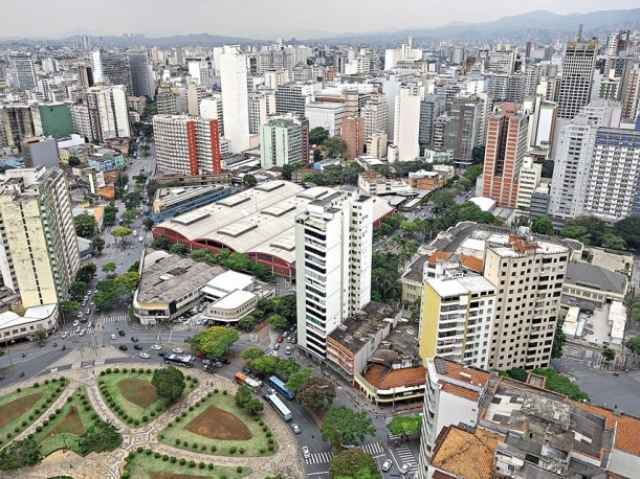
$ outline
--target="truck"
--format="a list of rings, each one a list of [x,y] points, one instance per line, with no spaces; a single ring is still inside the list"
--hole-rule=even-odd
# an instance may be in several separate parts
[[[235,374],[234,380],[237,384],[241,385],[245,385],[253,389],[257,389],[262,386],[262,382],[261,382],[250,377],[243,373],[239,372]]]

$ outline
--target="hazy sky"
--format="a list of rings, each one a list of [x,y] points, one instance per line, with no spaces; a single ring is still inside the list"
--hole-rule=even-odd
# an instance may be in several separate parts
[[[638,0],[370,0],[0,0],[0,38],[9,36],[32,37],[57,37],[80,33],[99,35],[130,33],[143,33],[150,36],[196,33],[207,33],[252,38],[266,38],[285,37],[296,34],[300,37],[308,30],[338,33],[390,30],[441,25],[456,20],[471,22],[491,21],[504,16],[535,10],[548,10],[559,14],[582,13],[606,9],[638,8]]]

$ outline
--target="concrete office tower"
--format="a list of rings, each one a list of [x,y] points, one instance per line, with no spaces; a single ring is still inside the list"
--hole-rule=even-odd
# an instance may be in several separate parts
[[[553,144],[553,136],[555,131],[557,112],[556,103],[545,101],[541,95],[538,95],[533,98],[527,99],[523,106],[524,109],[532,112],[529,123],[528,144],[529,150],[536,149],[540,149],[550,151]]]
[[[86,66],[82,65],[78,67],[78,74],[80,85],[86,88],[90,87],[94,85],[93,68],[90,66]]]
[[[341,136],[346,143],[347,147],[346,155],[350,158],[354,158],[364,152],[365,139],[364,130],[364,118],[356,116],[351,116],[342,120],[341,132]]]
[[[9,55],[9,60],[10,66],[16,75],[18,83],[18,89],[25,91],[34,90],[37,86],[37,79],[33,62],[30,53],[14,52]]]
[[[18,146],[22,137],[29,137],[39,135],[38,129],[34,117],[34,110],[27,105],[18,105],[4,106],[0,105],[0,147],[9,146]]]
[[[628,69],[625,73],[621,94],[622,108],[622,118],[633,121],[638,116],[640,105],[640,66],[636,63],[633,67]]]
[[[185,115],[157,115],[153,117],[154,137],[158,170],[164,173],[195,175],[202,173],[212,173],[217,174],[221,172],[220,140],[217,120],[192,117]]]
[[[569,119],[574,118],[584,106],[588,104],[591,96],[593,77],[595,67],[598,44],[595,40],[587,42],[579,40],[567,43],[562,64],[562,73],[558,93],[558,118]]]
[[[203,98],[200,104],[200,116],[205,119],[213,119],[217,120],[219,129],[219,136],[224,138],[224,122],[223,118],[222,95],[216,92],[212,96]]]
[[[419,87],[416,85],[402,85],[395,101],[394,142],[397,148],[398,154],[397,161],[411,161],[416,159],[420,156],[419,143],[420,103]]]
[[[153,100],[155,96],[155,87],[152,83],[151,71],[149,61],[148,51],[130,51],[128,54],[130,68],[133,87],[133,96],[145,96],[150,98]]]
[[[372,95],[365,103],[361,110],[361,115],[364,119],[364,133],[365,139],[369,139],[377,132],[386,132],[387,130],[389,110],[384,94],[377,93]]]
[[[388,140],[387,136],[386,131],[380,131],[373,134],[367,141],[367,154],[371,155],[378,159],[382,159],[387,157],[387,146]]]
[[[523,159],[527,150],[528,114],[519,112],[517,104],[506,103],[490,117],[485,152],[485,158],[483,174],[483,196],[494,199],[500,207],[515,208],[516,204],[518,187],[518,178]]]
[[[241,51],[239,46],[224,46],[220,56],[221,68],[221,81],[223,105],[223,113],[225,121],[225,138],[231,141],[230,152],[235,153],[240,153],[249,149],[249,122],[247,76],[247,66],[246,55]]]
[[[54,138],[36,137],[32,137],[24,140],[21,144],[21,151],[24,158],[24,164],[26,168],[34,168],[40,166],[47,168],[57,167],[59,163],[59,154],[56,140]]]
[[[260,128],[260,139],[261,167],[268,169],[274,166],[283,166],[287,164],[294,164],[303,163],[303,150],[309,147],[304,143],[302,131],[303,125],[299,118],[293,116],[280,116],[272,117],[264,124]]]
[[[636,197],[640,195],[640,128],[636,127],[636,131],[606,128],[599,128],[596,136],[589,174],[586,198],[584,202],[584,213],[594,215],[609,223],[613,223],[632,215]]]
[[[260,133],[260,126],[267,122],[268,116],[276,114],[276,102],[275,91],[269,90],[257,90],[249,93],[248,99],[249,101],[249,131],[252,135]]]
[[[4,285],[20,293],[23,308],[56,303],[67,299],[70,287],[80,266],[80,259],[71,210],[71,204],[65,176],[61,170],[38,167],[8,170],[1,186],[0,201],[0,221],[3,226],[0,230],[0,266]]]
[[[199,85],[203,86],[205,88],[210,88],[209,64],[204,60],[189,60],[187,64],[189,74],[194,82]]]
[[[525,157],[521,166],[518,181],[518,187],[516,207],[526,217],[531,207],[531,199],[540,182],[542,170],[542,164],[533,162],[533,158],[529,157]]]
[[[461,166],[469,166],[472,162],[472,153],[474,148],[480,145],[482,115],[484,103],[481,99],[475,96],[469,97],[461,97],[457,96],[453,98],[449,121],[445,126],[444,149],[453,151],[453,159],[455,163]]]
[[[83,35],[82,38],[82,49],[84,50],[88,50],[91,48],[90,45],[89,37],[87,35]]]
[[[194,116],[200,116],[200,103],[206,94],[206,89],[202,86],[194,83],[190,83],[187,87],[186,95],[187,99],[187,114]]]
[[[485,369],[489,367],[491,355],[490,341],[495,309],[496,288],[488,279],[478,275],[464,275],[459,268],[446,270],[443,264],[436,265],[439,271],[435,278],[427,278],[423,285],[423,296],[419,338],[420,349],[419,353],[424,363],[435,355]]]
[[[513,368],[522,368],[528,370],[550,366],[552,344],[560,310],[560,299],[571,251],[566,247],[541,241],[529,235],[510,235],[502,245],[498,242],[486,245],[483,276],[493,283],[497,290],[497,297],[491,344],[491,355],[490,368],[505,370]]]
[[[585,200],[590,177],[592,154],[594,150],[597,130],[599,126],[610,127],[618,127],[620,122],[621,108],[620,103],[600,101],[587,105],[575,119],[559,124],[558,136],[554,150],[554,172],[551,184],[549,207],[549,214],[553,217],[564,219],[571,219],[583,213]]]
[[[173,88],[167,89],[163,88],[161,92],[160,89],[156,97],[157,110],[159,114],[169,114],[174,115],[180,113],[178,90]]]
[[[289,70],[268,70],[264,72],[264,83],[265,87],[271,90],[275,90],[279,87],[288,83],[289,83]]]
[[[295,232],[296,236],[297,318],[299,346],[309,354],[322,358],[326,357],[326,338],[345,320],[353,316],[370,301],[371,289],[371,270],[373,198],[362,193],[357,187],[345,186],[340,190],[311,202],[307,212],[296,217]]]
[[[70,136],[74,132],[73,121],[69,108],[66,103],[47,103],[38,105],[38,108],[44,136],[49,136],[58,139]]]
[[[426,95],[424,100],[421,101],[420,106],[419,142],[421,150],[428,149],[433,149],[434,124],[436,119],[444,108],[444,101],[438,98],[434,95]]]
[[[497,44],[491,50],[489,59],[488,70],[497,73],[506,73],[508,74],[514,72],[517,52],[517,50],[515,46],[508,44]]]
[[[70,109],[73,124],[74,132],[84,138],[89,142],[94,141],[93,132],[91,126],[91,121],[87,105],[83,103],[74,104]]]
[[[91,60],[93,75],[93,81],[96,83],[102,83],[104,82],[102,66],[101,57],[101,50],[96,50],[92,52],[90,56]]]
[[[126,99],[127,95],[126,89],[124,85],[114,85],[112,86],[97,86],[89,88],[85,93],[85,98],[89,113],[92,134],[93,138],[101,142],[107,139],[116,138],[125,138],[130,137],[130,128],[128,110]]]
[[[276,113],[279,115],[289,113],[294,113],[304,115],[306,105],[314,100],[314,89],[312,84],[306,83],[296,83],[294,84],[285,84],[278,87],[276,93]]]
[[[130,66],[128,58],[123,54],[101,51],[95,51],[92,56],[92,63],[94,70],[94,80],[97,84],[100,82],[109,85],[124,85],[127,96],[133,96],[133,86]]]

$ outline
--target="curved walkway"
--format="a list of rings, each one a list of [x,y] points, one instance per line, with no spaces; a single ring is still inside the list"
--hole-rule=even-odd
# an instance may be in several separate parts
[[[58,476],[67,476],[77,479],[120,479],[124,460],[130,451],[134,451],[139,447],[148,448],[161,453],[198,461],[210,462],[216,465],[250,467],[253,471],[248,479],[262,479],[266,476],[281,474],[284,479],[298,479],[305,476],[295,439],[289,429],[271,408],[265,408],[262,416],[271,429],[279,445],[278,451],[271,457],[224,457],[176,449],[158,442],[157,436],[171,420],[216,387],[235,393],[237,386],[233,383],[197,370],[190,370],[187,374],[198,377],[200,383],[198,387],[177,404],[162,414],[159,418],[144,426],[137,428],[132,428],[120,420],[105,404],[99,392],[96,379],[107,366],[94,367],[96,368],[70,370],[38,377],[39,381],[64,376],[71,380],[69,386],[51,406],[49,410],[59,407],[77,387],[86,386],[92,406],[102,419],[117,424],[123,437],[123,441],[120,447],[114,451],[101,453],[91,453],[84,458],[71,451],[57,451],[47,457],[34,467],[0,473],[1,479],[46,479]],[[24,431],[19,437],[26,437],[48,416],[46,411],[41,418]],[[8,388],[0,389],[0,395],[8,394],[22,385],[18,384]],[[153,366],[145,363],[129,365],[133,367],[157,368],[162,366]]]

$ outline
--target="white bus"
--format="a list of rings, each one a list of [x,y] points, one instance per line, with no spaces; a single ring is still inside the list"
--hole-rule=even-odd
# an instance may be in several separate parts
[[[287,422],[292,420],[292,415],[290,411],[278,397],[275,393],[270,395],[267,395],[266,399],[271,405],[283,418]]]

